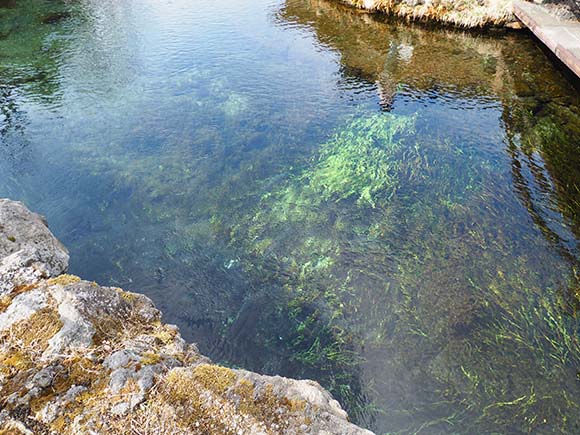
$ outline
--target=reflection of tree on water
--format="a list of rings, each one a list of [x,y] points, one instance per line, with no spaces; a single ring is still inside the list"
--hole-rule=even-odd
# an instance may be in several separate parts
[[[551,241],[563,257],[575,265],[579,261],[577,248],[578,224],[574,221],[577,217],[578,203],[570,194],[577,192],[580,185],[580,178],[573,177],[565,189],[554,184],[561,182],[555,178],[562,174],[557,171],[561,168],[550,165],[551,171],[547,169],[548,165],[544,161],[544,156],[541,149],[524,150],[519,139],[515,139],[513,133],[508,133],[509,146],[508,151],[513,159],[512,170],[514,181],[514,186],[534,222],[547,239]],[[571,149],[570,160],[576,160],[578,153],[578,149]],[[561,213],[565,220],[558,219],[557,213]],[[543,121],[550,123],[550,119],[544,119]],[[566,147],[565,143],[559,142],[560,145]],[[551,140],[551,144],[558,143]]]
[[[410,62],[413,56],[414,47],[411,41],[406,41],[404,34],[400,41],[391,42],[387,55],[385,59],[384,70],[378,74],[378,77],[375,83],[380,100],[380,105],[383,110],[389,111],[393,108],[395,98],[399,90],[399,83],[397,80],[398,71],[402,68],[398,65]]]
[[[564,96],[561,101],[542,104],[524,99],[522,102],[514,101],[514,106],[505,108],[503,118],[507,129],[508,151],[512,158],[512,171],[515,188],[535,224],[560,254],[573,268],[569,285],[564,287],[559,293],[559,303],[564,311],[575,318],[580,312],[580,244],[580,113],[572,102],[573,96]],[[541,101],[543,93],[541,88],[536,90],[535,94]]]
[[[0,87],[0,136],[5,137],[11,133],[23,133],[24,129],[24,114],[20,111],[16,102],[17,98],[14,94],[13,87],[4,85]]]
[[[568,85],[562,76],[560,86],[555,88],[553,83],[540,80],[533,81],[522,68],[513,68],[510,72],[513,81],[517,83],[511,95],[505,99],[502,120],[506,129],[507,150],[512,159],[512,170],[514,187],[537,227],[554,246],[560,254],[573,268],[570,287],[565,297],[567,306],[578,306],[580,282],[577,277],[580,265],[580,113],[577,83]],[[544,69],[546,65],[534,65],[534,68]],[[556,89],[557,97],[550,97]]]
[[[13,168],[27,159],[25,154],[29,152],[24,135],[28,122],[26,111],[22,108],[24,99],[28,99],[49,105],[59,100],[58,57],[61,48],[47,40],[60,31],[59,25],[62,19],[69,17],[66,11],[67,6],[64,2],[22,1],[5,1],[0,3],[0,52],[3,56],[0,60],[0,130],[0,142],[2,146],[3,162]]]
[[[506,85],[505,68],[502,52],[510,45],[500,39],[450,30],[430,31],[419,25],[405,23],[389,22],[387,18],[364,13],[327,0],[288,0],[277,15],[281,24],[297,22],[313,29],[319,42],[338,51],[342,68],[346,74],[355,74],[356,78],[379,84],[381,98],[385,97],[387,104],[396,88],[395,84],[406,86],[405,91],[418,98],[429,97],[431,88],[440,98],[459,96],[466,98],[497,98]]]

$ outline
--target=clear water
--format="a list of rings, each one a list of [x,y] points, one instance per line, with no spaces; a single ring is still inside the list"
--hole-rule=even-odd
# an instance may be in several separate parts
[[[577,87],[526,34],[502,33],[480,35],[385,21],[323,0],[103,0],[61,1],[0,0],[0,196],[18,199],[47,216],[54,232],[72,251],[71,272],[98,282],[146,293],[201,351],[221,363],[277,374],[315,379],[333,392],[356,422],[383,434],[525,434],[580,433],[579,255],[580,219],[580,98]]]

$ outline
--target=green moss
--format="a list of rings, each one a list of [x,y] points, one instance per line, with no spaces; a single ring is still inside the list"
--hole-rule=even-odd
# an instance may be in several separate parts
[[[202,368],[200,374],[195,377],[189,370],[173,370],[168,373],[160,386],[160,396],[155,399],[164,401],[174,407],[182,425],[200,433],[215,431],[226,435],[235,434],[227,428],[219,411],[211,406],[220,406],[209,403],[203,395],[204,391],[199,382],[205,380],[209,383],[213,380],[218,380],[220,390],[230,381],[229,373],[222,371]]]
[[[77,276],[68,274],[64,274],[57,277],[49,279],[47,282],[48,285],[55,285],[66,286],[68,285],[77,283],[81,281],[81,278]]]
[[[205,388],[219,395],[223,395],[233,384],[236,377],[234,373],[231,369],[214,365],[206,364],[201,364],[193,369],[193,379]]]
[[[151,352],[146,352],[146,353],[142,355],[140,362],[144,365],[154,365],[160,362],[162,357],[158,354]]]

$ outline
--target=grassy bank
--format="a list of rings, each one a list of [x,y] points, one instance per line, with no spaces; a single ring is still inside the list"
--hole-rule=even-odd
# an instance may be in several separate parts
[[[513,27],[516,23],[512,10],[512,0],[339,0],[342,2],[363,9],[382,12],[390,15],[402,17],[412,20],[431,21],[463,27],[470,28],[497,27]]]

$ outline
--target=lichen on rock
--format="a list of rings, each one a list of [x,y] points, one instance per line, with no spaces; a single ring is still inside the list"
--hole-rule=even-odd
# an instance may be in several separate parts
[[[41,278],[48,278],[60,275],[67,269],[69,257],[66,249],[50,232],[43,218],[27,210],[23,204],[0,198],[0,297],[18,288],[35,282]]]
[[[371,434],[350,423],[340,405],[316,382],[264,376],[241,370],[234,370],[213,364],[192,345],[184,342],[175,326],[162,324],[160,313],[146,296],[100,285],[64,273],[68,266],[68,252],[50,232],[41,217],[28,211],[22,204],[0,199],[0,364],[0,433],[21,434],[258,434]]]

